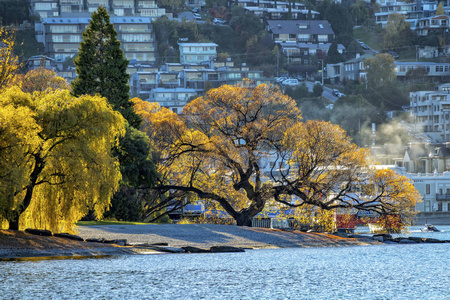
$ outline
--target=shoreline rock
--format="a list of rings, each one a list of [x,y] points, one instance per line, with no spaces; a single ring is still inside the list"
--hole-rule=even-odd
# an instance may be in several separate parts
[[[31,257],[66,257],[70,258],[83,257],[96,257],[116,255],[154,254],[173,253],[208,253],[237,251],[241,252],[250,249],[306,247],[336,247],[409,243],[440,243],[447,242],[429,238],[417,238],[413,237],[394,240],[390,235],[376,235],[372,236],[351,234],[346,236],[323,233],[308,233],[299,231],[242,227],[227,225],[197,224],[193,225],[169,224],[162,225],[110,225],[81,227],[78,235],[56,234],[51,236],[33,235],[27,232],[4,230],[0,230],[0,259],[9,259]]]

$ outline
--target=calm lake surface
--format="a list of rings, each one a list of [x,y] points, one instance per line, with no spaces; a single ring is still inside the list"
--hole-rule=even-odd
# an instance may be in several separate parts
[[[124,256],[99,259],[83,259],[0,262],[0,299],[450,299],[450,243],[442,244],[389,245],[330,248],[301,248],[250,250],[244,253],[186,254]],[[446,231],[441,233],[418,233],[419,227],[413,227],[411,235],[431,237],[450,240],[450,226],[437,226]]]

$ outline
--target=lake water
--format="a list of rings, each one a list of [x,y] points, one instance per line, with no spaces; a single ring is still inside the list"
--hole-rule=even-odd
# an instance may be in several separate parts
[[[440,244],[386,245],[328,248],[299,248],[252,250],[242,253],[146,255],[112,257],[100,259],[83,259],[0,262],[0,299],[450,299],[450,243]],[[438,226],[444,233],[417,233],[418,227],[412,228],[412,235],[434,237],[440,239],[450,239],[450,226]]]

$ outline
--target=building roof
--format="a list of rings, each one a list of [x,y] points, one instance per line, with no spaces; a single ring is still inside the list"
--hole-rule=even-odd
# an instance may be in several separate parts
[[[440,65],[438,66],[446,65],[450,65],[450,63],[444,63],[426,62],[417,62],[413,61],[409,62],[404,62],[394,61],[395,65],[402,66],[407,66],[411,65],[427,67],[425,66],[435,66]]]
[[[196,47],[200,46],[211,47],[217,47],[218,45],[214,43],[178,43],[179,46],[188,47]]]
[[[154,88],[150,91],[153,93],[162,93],[160,92],[169,93],[196,93],[195,89],[183,88],[170,88],[156,87],[158,88]]]
[[[315,49],[328,50],[329,48],[332,44],[330,43],[306,43],[286,42],[276,42],[283,48],[298,48],[298,49],[302,48]],[[345,50],[345,48],[342,44],[338,44],[337,46],[338,50]]]
[[[443,20],[448,19],[450,18],[450,17],[446,15],[440,15],[436,16],[437,15],[429,17],[419,19],[419,23],[420,21],[429,20],[435,20],[442,19],[440,20],[445,19]]]
[[[268,28],[272,33],[277,34],[321,34],[323,35],[334,34],[330,24],[327,20],[268,20]]]
[[[345,63],[353,63],[357,62],[362,61],[369,58],[374,57],[372,54],[366,54],[359,56],[344,62]]]
[[[79,18],[43,18],[42,21],[43,24],[89,24],[91,18],[81,17]],[[133,17],[110,17],[110,20],[112,24],[122,24],[126,23],[133,24],[147,24],[151,23],[151,19],[147,17],[144,17],[137,16]]]

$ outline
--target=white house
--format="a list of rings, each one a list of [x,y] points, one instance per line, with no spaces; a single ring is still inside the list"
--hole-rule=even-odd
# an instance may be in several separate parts
[[[163,107],[170,109],[176,113],[181,113],[182,109],[186,105],[188,100],[192,97],[198,95],[194,89],[178,88],[155,88],[150,91],[150,97],[146,101],[153,102],[157,102]]]
[[[218,45],[214,43],[178,43],[180,52],[180,64],[195,64],[212,61],[217,58],[217,49]]]

